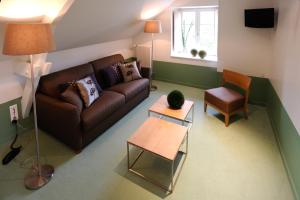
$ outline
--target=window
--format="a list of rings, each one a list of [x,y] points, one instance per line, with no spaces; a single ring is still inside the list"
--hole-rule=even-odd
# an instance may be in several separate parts
[[[191,58],[192,56],[190,52],[192,49],[201,50],[206,50],[207,54],[206,60],[217,60],[217,50],[218,28],[218,9],[217,5],[212,7],[201,7],[181,8],[177,8],[173,10],[173,16],[172,51],[172,56]]]

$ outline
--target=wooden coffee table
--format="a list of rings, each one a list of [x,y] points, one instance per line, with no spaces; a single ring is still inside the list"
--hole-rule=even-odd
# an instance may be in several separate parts
[[[149,117],[139,128],[127,141],[127,147],[128,169],[131,172],[160,187],[170,192],[172,192],[179,176],[181,170],[186,158],[188,150],[188,128],[180,125],[157,118]],[[170,186],[166,186],[138,172],[133,169],[134,165],[145,151],[149,152],[158,156],[170,162]],[[177,156],[180,151],[180,147],[185,141],[185,152],[181,153],[185,154],[184,159],[178,172],[177,178],[174,178],[174,163]],[[131,145],[140,149],[141,151],[131,164],[130,157],[130,147]]]
[[[155,113],[161,116],[163,116],[168,117],[179,121],[183,124],[182,125],[188,124],[188,125],[190,129],[192,125],[194,120],[194,102],[186,99],[181,109],[176,110],[169,108],[169,106],[167,100],[167,96],[165,95],[163,95],[152,105],[148,111],[148,116],[151,116],[151,113]],[[188,116],[191,111],[192,113],[192,119],[190,120],[187,119]]]

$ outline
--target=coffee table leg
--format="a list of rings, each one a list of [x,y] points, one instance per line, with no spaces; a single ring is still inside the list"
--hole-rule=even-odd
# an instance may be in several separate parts
[[[174,192],[173,191],[174,185],[173,179],[174,173],[174,160],[172,160],[171,163],[171,172],[170,176],[171,188],[170,193]]]
[[[194,106],[193,104],[192,113],[192,125],[194,121]]]
[[[129,150],[129,144],[127,141],[127,159],[128,171],[130,168],[130,163]]]

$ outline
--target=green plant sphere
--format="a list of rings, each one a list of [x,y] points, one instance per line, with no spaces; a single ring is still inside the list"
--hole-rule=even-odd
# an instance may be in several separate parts
[[[171,109],[180,109],[184,103],[185,99],[184,100],[184,96],[180,91],[176,90],[173,90],[175,91],[170,92],[167,97],[167,100],[169,105]]]
[[[202,50],[201,51],[200,50],[198,54],[201,59],[204,59],[205,58],[207,54],[206,51]]]
[[[192,49],[191,52],[191,53],[193,57],[197,56],[198,52],[196,49]]]

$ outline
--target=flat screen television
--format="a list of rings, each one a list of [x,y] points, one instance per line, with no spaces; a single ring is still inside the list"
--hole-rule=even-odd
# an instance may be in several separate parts
[[[249,9],[245,10],[245,25],[246,27],[259,28],[273,28],[274,26],[274,8],[265,8],[263,9]]]

